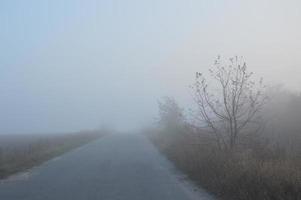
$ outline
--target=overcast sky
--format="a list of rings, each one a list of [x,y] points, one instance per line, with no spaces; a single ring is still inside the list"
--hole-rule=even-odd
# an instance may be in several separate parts
[[[235,55],[244,56],[250,69],[270,83],[283,83],[290,89],[297,90],[301,89],[301,0],[236,0],[85,0],[26,0],[1,0],[0,5],[0,133],[31,132],[51,132],[70,131],[96,127],[106,125],[122,130],[131,130],[152,122],[157,113],[157,100],[163,96],[173,96],[183,105],[188,105],[190,101],[188,85],[193,83],[195,71],[207,71],[218,54],[226,58]]]

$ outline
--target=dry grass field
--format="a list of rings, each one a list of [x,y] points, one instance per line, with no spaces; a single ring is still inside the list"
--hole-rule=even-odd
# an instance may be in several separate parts
[[[94,131],[85,131],[76,133],[54,134],[33,134],[11,135],[0,135],[0,178],[2,179],[11,175],[18,172],[26,170],[32,167],[40,164],[52,158],[70,150],[85,144],[100,137],[105,134],[104,132]]]

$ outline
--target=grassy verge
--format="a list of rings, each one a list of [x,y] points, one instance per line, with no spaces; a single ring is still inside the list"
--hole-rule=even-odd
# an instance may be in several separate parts
[[[152,134],[150,137],[153,142],[160,150],[164,154],[181,170],[185,173],[195,182],[208,191],[214,194],[221,199],[232,200],[297,200],[301,199],[301,158],[289,158],[273,156],[273,152],[269,152],[261,151],[258,155],[243,149],[231,155],[228,153],[219,151],[207,144],[202,144],[202,140],[194,135],[186,134],[180,136],[176,136],[170,133],[166,134]]]
[[[94,131],[85,131],[87,132],[72,133],[68,134],[40,135],[6,135],[0,136],[0,179],[5,178],[13,174],[29,169],[59,155],[99,138],[105,134],[100,132]]]

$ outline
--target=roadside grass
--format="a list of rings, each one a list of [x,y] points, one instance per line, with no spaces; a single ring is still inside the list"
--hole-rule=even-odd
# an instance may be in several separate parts
[[[301,200],[301,158],[290,158],[271,156],[272,152],[260,152],[260,156],[243,149],[234,154],[229,155],[229,153],[218,151],[209,144],[202,144],[202,140],[197,137],[187,134],[180,136],[176,136],[170,133],[166,134],[163,133],[159,134],[151,134],[150,138],[163,154],[165,154],[176,166],[190,177],[196,183],[219,198],[227,200]]]
[[[4,135],[0,136],[0,179],[3,179],[13,174],[27,170],[35,166],[39,165],[48,160],[92,141],[99,138],[105,134],[105,132],[97,131],[83,131],[83,132],[64,134],[45,134],[11,135]]]

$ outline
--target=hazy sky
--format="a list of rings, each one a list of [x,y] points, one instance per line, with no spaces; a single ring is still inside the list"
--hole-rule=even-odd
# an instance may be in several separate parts
[[[212,64],[217,54],[226,57],[237,55],[244,56],[251,70],[272,83],[284,83],[289,88],[296,90],[301,89],[301,0],[236,0],[94,0],[26,0],[1,0],[0,8],[0,133],[23,132],[45,132],[77,130],[105,125],[126,130],[131,130],[151,122],[157,113],[157,100],[163,96],[174,96],[182,105],[189,105],[190,99],[188,85],[193,82],[195,71],[206,71]]]

